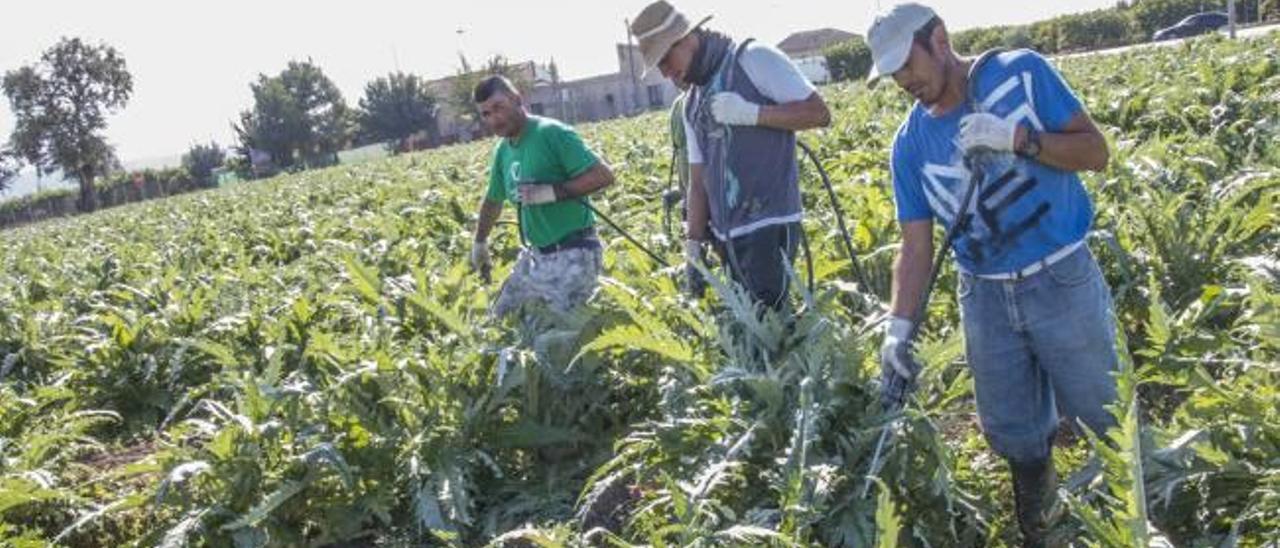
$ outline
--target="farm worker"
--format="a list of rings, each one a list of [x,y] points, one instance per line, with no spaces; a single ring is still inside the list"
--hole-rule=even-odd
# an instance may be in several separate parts
[[[732,278],[744,287],[757,304],[780,310],[788,291],[787,263],[794,258],[801,233],[802,213],[796,156],[796,131],[826,126],[830,120],[829,110],[813,86],[787,56],[770,45],[750,40],[739,42],[703,26],[709,17],[695,25],[667,1],[660,0],[645,7],[631,25],[649,73],[656,69],[678,86],[690,88],[684,114],[691,179],[687,197],[686,258],[689,262],[702,261],[704,244],[712,239]]]
[[[609,167],[592,152],[573,129],[558,121],[526,113],[523,97],[508,79],[491,75],[476,86],[473,97],[485,126],[501,139],[495,148],[490,169],[487,191],[482,201],[471,256],[472,268],[487,275],[493,266],[487,239],[502,211],[504,200],[516,204],[522,240],[528,242],[492,307],[492,315],[500,318],[532,301],[542,301],[553,310],[564,312],[583,304],[595,290],[601,270],[602,247],[594,229],[595,219],[586,202],[589,196],[613,184],[614,177]]]
[[[904,236],[893,274],[892,315],[881,352],[885,378],[900,374],[910,382],[917,373],[908,338],[930,273],[934,219],[949,227],[960,216],[964,221],[953,243],[959,271],[959,302],[968,363],[973,376],[982,431],[994,450],[1010,463],[1018,521],[1025,546],[1042,546],[1057,480],[1050,455],[1059,411],[1103,434],[1115,421],[1104,407],[1115,399],[1115,321],[1110,290],[1085,241],[1093,216],[1093,207],[1077,171],[1105,169],[1109,156],[1106,140],[1060,74],[1040,55],[1027,49],[997,53],[976,70],[971,104],[969,73],[975,60],[961,58],[953,51],[946,26],[930,7],[908,2],[878,15],[867,34],[874,65],[871,78],[889,77],[917,100],[895,137],[890,164],[897,215]],[[999,169],[984,168],[970,204],[958,204],[973,181],[964,158],[978,151],[996,153]]]

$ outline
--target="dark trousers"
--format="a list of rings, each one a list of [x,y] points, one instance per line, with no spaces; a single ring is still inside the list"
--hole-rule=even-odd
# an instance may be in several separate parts
[[[801,236],[802,227],[798,222],[765,227],[726,242],[717,242],[715,249],[723,264],[727,266],[733,280],[744,287],[756,303],[777,310],[781,309],[787,298],[790,278],[786,265],[793,264]]]

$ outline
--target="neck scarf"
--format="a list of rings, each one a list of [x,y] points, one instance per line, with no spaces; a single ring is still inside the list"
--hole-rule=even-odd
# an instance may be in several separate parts
[[[732,43],[729,37],[720,33],[704,29],[699,31],[700,47],[693,57],[689,73],[690,82],[700,87],[708,85],[722,61],[727,54]]]

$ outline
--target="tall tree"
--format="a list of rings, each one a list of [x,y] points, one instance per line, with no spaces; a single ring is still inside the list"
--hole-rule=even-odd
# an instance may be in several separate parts
[[[415,75],[398,72],[375,79],[366,86],[365,95],[360,102],[359,121],[362,135],[366,140],[401,143],[406,138],[425,131],[433,143],[438,135],[437,117],[438,109],[436,100],[426,87],[426,82]]]
[[[203,186],[213,186],[213,171],[221,167],[226,159],[225,151],[215,142],[211,142],[207,145],[193,144],[188,151],[182,158],[182,164],[189,174]]]
[[[870,49],[865,40],[860,36],[855,36],[849,39],[830,46],[823,51],[831,78],[835,81],[843,81],[864,79],[869,73],[872,65],[872,58]]]
[[[292,62],[278,76],[259,75],[258,81],[250,84],[254,99],[253,109],[241,113],[239,123],[234,125],[240,144],[241,152],[248,157],[251,148],[267,152],[279,167],[333,163],[338,151],[349,143],[352,127],[352,115],[336,85],[312,61]]]
[[[80,190],[79,210],[87,212],[95,210],[98,204],[93,182],[119,163],[102,133],[107,126],[106,117],[122,109],[132,94],[133,82],[124,60],[115,49],[104,44],[92,45],[77,38],[64,38],[43,54],[39,62],[5,73],[2,86],[16,118],[16,126],[9,143],[12,157],[35,166],[41,175],[61,170],[65,178],[77,180]]]

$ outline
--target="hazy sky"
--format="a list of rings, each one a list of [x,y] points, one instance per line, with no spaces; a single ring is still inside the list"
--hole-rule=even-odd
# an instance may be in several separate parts
[[[251,101],[248,85],[259,73],[278,73],[289,60],[311,58],[339,85],[349,104],[356,104],[367,81],[397,68],[434,78],[455,72],[460,49],[474,61],[500,52],[513,60],[547,61],[554,58],[565,78],[576,78],[617,70],[613,44],[625,40],[624,19],[635,15],[649,0],[551,0],[531,1],[485,0],[440,2],[372,0],[346,2],[287,0],[223,0],[194,2],[189,0],[26,0],[8,5],[0,35],[0,70],[8,71],[33,61],[61,36],[76,36],[113,45],[122,52],[135,79],[134,96],[124,111],[111,120],[108,136],[125,162],[180,154],[192,142],[214,139],[226,146],[232,142],[231,122]],[[737,37],[753,37],[775,44],[791,32],[830,26],[863,34],[877,3],[873,0],[821,1],[675,0],[675,4],[692,17],[714,14],[713,26]],[[954,30],[983,25],[1028,22],[1061,13],[1112,6],[1115,0],[1078,0],[1069,2],[933,0],[932,4]],[[6,139],[14,124],[6,99],[0,102],[0,139]]]

